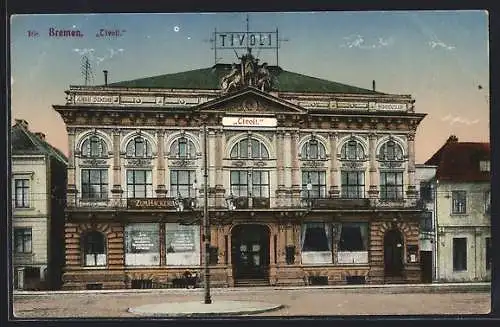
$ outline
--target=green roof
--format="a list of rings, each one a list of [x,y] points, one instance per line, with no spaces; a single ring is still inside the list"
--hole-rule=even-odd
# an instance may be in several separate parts
[[[67,157],[59,150],[51,145],[47,142],[41,139],[21,124],[16,123],[12,128],[11,133],[11,143],[12,155],[25,155],[29,154],[44,155],[54,156],[59,160],[67,164]]]
[[[222,77],[230,71],[231,65],[225,64],[218,64],[212,67],[182,72],[155,76],[113,83],[110,83],[108,86],[135,88],[157,88],[180,89],[208,89],[215,90],[220,89],[220,81]],[[269,70],[273,78],[272,89],[276,91],[287,92],[328,93],[372,94],[380,94],[382,93],[370,90],[304,75],[287,71],[275,66],[270,66]]]

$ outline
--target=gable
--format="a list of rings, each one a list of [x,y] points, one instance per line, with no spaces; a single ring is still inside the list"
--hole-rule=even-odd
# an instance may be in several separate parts
[[[244,89],[204,103],[197,107],[195,110],[205,111],[218,111],[227,113],[256,114],[305,114],[306,110],[294,104],[279,98],[275,97],[268,93],[262,92],[254,87],[248,87]]]

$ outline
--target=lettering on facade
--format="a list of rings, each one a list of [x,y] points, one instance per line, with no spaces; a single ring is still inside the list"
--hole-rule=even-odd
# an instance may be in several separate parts
[[[367,109],[368,107],[368,103],[366,102],[354,102],[338,101],[337,104],[337,108],[342,109]]]
[[[328,101],[300,101],[299,100],[298,105],[305,108],[329,108],[330,106],[330,102]]]
[[[128,198],[127,201],[127,207],[130,209],[171,209],[175,207],[174,199],[170,198]]]
[[[76,95],[75,98],[75,103],[118,103],[119,101],[119,97],[117,96],[95,95]]]
[[[376,103],[375,105],[375,109],[380,110],[406,110],[407,108],[407,104],[399,103]]]
[[[278,46],[276,41],[277,39],[277,32],[215,32],[215,45],[216,49],[242,49],[250,47],[253,48],[274,49]]]
[[[223,117],[222,122],[223,126],[242,127],[277,127],[277,119],[269,117]]]

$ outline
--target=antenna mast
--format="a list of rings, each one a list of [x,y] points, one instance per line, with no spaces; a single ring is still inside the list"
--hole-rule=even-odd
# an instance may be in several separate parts
[[[87,56],[83,56],[82,58],[81,73],[84,79],[84,85],[86,86],[91,82],[93,82],[93,74],[92,70],[91,65]]]

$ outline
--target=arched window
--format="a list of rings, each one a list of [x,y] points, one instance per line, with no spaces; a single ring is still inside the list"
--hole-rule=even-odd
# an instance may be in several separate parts
[[[106,266],[106,252],[105,239],[104,235],[100,232],[96,231],[89,231],[83,235],[84,266]]]
[[[106,155],[107,151],[106,145],[103,139],[95,135],[92,135],[85,140],[82,145],[81,152],[83,157],[102,157]]]
[[[381,146],[379,153],[379,160],[384,161],[402,161],[403,159],[403,151],[400,145],[395,142],[396,141],[390,140],[389,140]]]
[[[326,159],[326,153],[324,145],[320,142],[314,138],[311,138],[310,140],[305,143],[302,147],[301,154],[301,159],[305,160]]]
[[[362,145],[357,141],[353,139],[351,139],[344,144],[341,150],[341,160],[363,160],[365,157],[364,151]]]
[[[269,153],[265,145],[260,141],[256,139],[252,138],[247,138],[240,141],[234,145],[231,151],[230,156],[231,159],[241,159],[245,158],[260,159],[269,159]]]
[[[169,155],[174,157],[183,158],[195,158],[196,154],[196,149],[194,143],[190,140],[183,136],[175,140],[172,144],[170,148]]]
[[[152,155],[152,151],[151,146],[148,140],[147,141],[144,137],[138,136],[134,138],[127,144],[126,151],[126,156],[129,157],[151,157]]]

